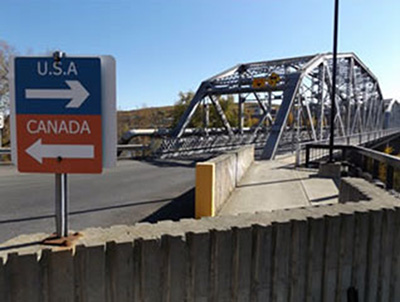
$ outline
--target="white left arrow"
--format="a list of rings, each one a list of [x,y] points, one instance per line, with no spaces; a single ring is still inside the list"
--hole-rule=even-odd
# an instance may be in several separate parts
[[[72,100],[64,107],[69,108],[79,108],[86,100],[90,94],[79,81],[68,80],[64,82],[69,86],[69,89],[25,89],[25,97],[28,99],[36,99],[51,100],[58,99],[56,100],[63,99],[68,99]]]
[[[94,145],[82,145],[46,144],[42,144],[42,140],[40,138],[24,151],[37,161],[42,164],[43,162],[43,158],[57,158],[59,157],[69,159],[89,159],[94,158]]]

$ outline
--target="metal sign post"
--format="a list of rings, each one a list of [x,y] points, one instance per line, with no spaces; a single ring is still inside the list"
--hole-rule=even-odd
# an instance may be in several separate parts
[[[55,197],[56,219],[56,234],[59,238],[68,236],[68,200],[69,196],[68,187],[68,180],[66,172],[61,174],[57,173],[55,176],[55,191],[56,195]]]

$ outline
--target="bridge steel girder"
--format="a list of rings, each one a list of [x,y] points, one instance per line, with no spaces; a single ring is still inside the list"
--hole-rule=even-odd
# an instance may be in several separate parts
[[[195,94],[188,107],[180,119],[177,126],[173,131],[172,136],[175,137],[181,137],[184,131],[188,125],[197,108],[203,99],[206,95],[206,91],[208,83],[207,82],[203,82],[198,89]]]
[[[262,154],[262,158],[267,159],[273,158],[275,154],[281,137],[285,127],[286,127],[288,117],[298,90],[301,79],[301,73],[295,73],[287,76],[285,89],[283,93],[284,96],[279,110],[274,123],[272,127],[266,143]]]
[[[226,133],[219,134],[225,139],[216,140],[231,147],[235,145],[246,144],[256,141],[263,144],[262,159],[273,159],[280,148],[286,145],[290,128],[292,134],[297,133],[295,140],[298,144],[307,141],[321,141],[329,138],[329,119],[331,108],[332,70],[333,56],[329,53],[292,58],[243,64],[239,64],[221,73],[202,82],[189,105],[172,134],[172,140],[184,140],[183,135],[199,105],[208,97],[212,102],[226,129]],[[337,60],[337,95],[335,103],[337,113],[335,120],[335,136],[348,136],[368,131],[400,126],[400,104],[392,101],[388,106],[388,101],[384,101],[377,78],[362,62],[354,53],[340,53]],[[239,122],[239,129],[234,130],[230,125],[221,107],[216,104],[218,97],[225,95],[236,95],[240,103],[246,103],[251,95],[255,96],[254,103],[258,105],[262,113],[256,126],[250,129],[250,134],[239,131],[243,127],[241,115],[236,117]],[[268,79],[272,73],[278,74],[280,80],[272,86]],[[256,86],[254,84],[256,79],[264,79],[268,84]],[[265,124],[267,116],[272,125],[268,128]],[[239,114],[243,114],[243,110],[239,110]],[[186,145],[182,141],[179,145]],[[201,147],[201,138],[198,145]]]

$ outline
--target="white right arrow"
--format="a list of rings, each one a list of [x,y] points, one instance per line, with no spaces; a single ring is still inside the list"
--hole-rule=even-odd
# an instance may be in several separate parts
[[[89,92],[85,88],[79,81],[67,80],[66,83],[69,87],[69,89],[25,89],[25,97],[28,99],[56,100],[61,99],[68,99],[72,100],[64,107],[69,108],[79,108],[85,101],[89,96]]]
[[[61,158],[89,159],[94,158],[94,145],[70,145],[42,144],[42,140],[40,138],[24,151],[41,164],[43,163],[43,158],[56,158],[61,157]]]

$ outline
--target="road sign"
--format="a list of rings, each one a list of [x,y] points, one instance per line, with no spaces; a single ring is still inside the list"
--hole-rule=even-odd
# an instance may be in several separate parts
[[[109,70],[105,70],[104,65],[112,66],[115,74],[115,62],[108,57],[66,57],[56,60],[52,57],[17,57],[12,60],[11,93],[13,158],[17,165],[20,172],[67,173],[101,173],[103,166],[111,166],[113,149],[107,146],[116,143],[116,137],[109,131],[115,131],[115,101],[115,75],[109,75]]]
[[[254,80],[253,78],[252,87],[255,88],[262,88],[266,86],[266,79],[264,78],[255,78]]]
[[[272,72],[270,76],[269,76],[267,80],[270,86],[275,87],[277,84],[281,79],[279,76],[279,75],[274,72]]]

